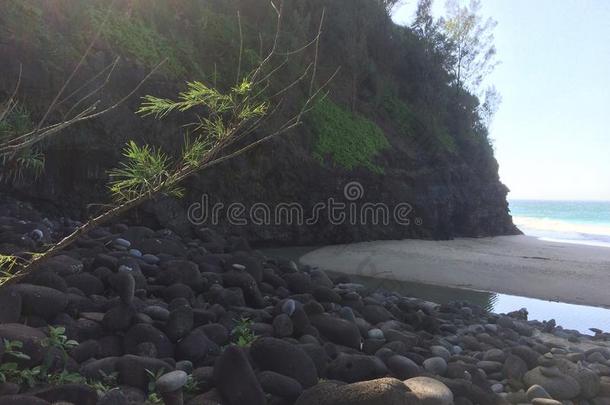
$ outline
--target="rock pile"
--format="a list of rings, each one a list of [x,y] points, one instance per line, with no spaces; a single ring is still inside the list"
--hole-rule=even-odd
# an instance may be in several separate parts
[[[256,405],[273,404],[319,405],[582,404],[610,404],[610,350],[601,331],[596,339],[560,329],[553,324],[528,321],[525,311],[500,316],[461,301],[442,306],[390,292],[370,291],[344,277],[332,277],[317,269],[298,267],[294,262],[269,258],[250,248],[243,238],[219,235],[209,229],[197,229],[197,238],[183,239],[168,231],[116,224],[84,235],[71,249],[51,259],[38,271],[17,284],[0,290],[0,340],[23,342],[19,350],[28,356],[18,361],[21,371],[43,366],[51,375],[80,375],[84,380],[75,382],[56,379],[32,387],[8,379],[0,385],[0,404],[36,404],[113,405],[153,403],[201,405]],[[47,235],[39,224],[2,216],[3,248],[21,246],[18,239],[38,228]],[[46,363],[56,347],[48,343],[54,327],[65,328],[65,339],[74,341],[63,356],[54,356],[52,365]],[[11,353],[0,350],[3,364],[14,360]]]

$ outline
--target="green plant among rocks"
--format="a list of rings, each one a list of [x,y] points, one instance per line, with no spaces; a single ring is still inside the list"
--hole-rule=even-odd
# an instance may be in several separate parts
[[[158,404],[162,405],[163,403],[163,401],[157,393],[153,392],[152,392],[148,395],[147,399],[147,403],[153,405],[158,405]]]
[[[60,361],[62,366],[65,366],[69,358],[68,352],[73,348],[77,346],[78,342],[68,339],[65,333],[65,327],[60,326],[56,327],[50,326],[48,332],[48,337],[42,341],[42,346],[47,348],[46,355],[43,364],[44,369],[47,370],[51,368],[55,360],[55,356],[58,352],[61,357]]]
[[[247,318],[241,318],[231,332],[231,336],[234,343],[235,344],[240,347],[246,347],[251,345],[257,338],[256,334],[252,330],[252,326],[253,322]]]
[[[50,371],[49,366],[52,361],[52,356],[48,357],[42,364],[29,368],[20,368],[17,360],[30,360],[29,356],[21,351],[24,343],[17,341],[3,340],[4,352],[0,366],[0,383],[13,383],[23,387],[32,388],[41,385],[47,385],[58,386],[68,384],[85,384],[91,386],[99,393],[103,393],[117,386],[117,373],[112,373],[108,375],[102,372],[101,378],[88,380],[77,372],[71,372],[65,369]],[[68,356],[67,351],[79,344],[73,340],[68,339],[65,335],[65,327],[50,327],[49,336],[41,344],[48,349],[55,348],[65,354],[63,361],[64,366]]]
[[[191,396],[195,396],[199,394],[200,390],[197,381],[193,378],[192,374],[188,374],[187,381],[183,388],[185,393]]]
[[[145,370],[149,380],[147,388],[149,393],[155,393],[156,391],[156,381],[161,377],[167,372],[165,369],[160,369],[155,372],[152,371],[148,369]]]
[[[103,394],[118,386],[118,373],[114,372],[107,374],[102,370],[100,370],[100,379],[87,380],[86,383],[88,385],[92,388],[96,390],[99,395]]]
[[[5,359],[15,360],[19,359],[24,360],[30,360],[29,356],[19,350],[23,347],[22,342],[16,341],[10,341],[4,338],[3,342],[4,348],[4,353],[0,367],[0,383],[13,382],[20,384],[24,381],[24,374],[20,371],[17,363],[13,361],[5,361]]]
[[[65,334],[66,330],[63,326],[56,327],[50,326],[49,329],[49,334],[48,338],[43,341],[43,346],[50,348],[56,348],[60,350],[67,356],[67,352],[72,349],[78,345],[77,341],[68,339]]]

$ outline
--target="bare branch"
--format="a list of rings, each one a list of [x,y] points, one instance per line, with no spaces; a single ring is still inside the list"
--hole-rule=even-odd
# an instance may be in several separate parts
[[[15,100],[18,90],[20,86],[22,75],[22,70],[23,66],[20,64],[18,79],[13,92],[9,98],[8,98],[6,107],[5,108],[1,113],[0,111],[0,122],[6,118],[11,113],[14,108],[16,104]]]
[[[315,42],[314,70],[312,76],[310,84],[309,94],[311,95],[313,91],[314,85],[315,87],[315,82],[317,71],[319,52],[319,44],[322,33],[325,16],[326,9],[323,8],[319,26],[318,31]]]
[[[26,148],[45,139],[54,134],[68,127],[80,122],[91,120],[107,113],[115,109],[122,104],[137,92],[141,87],[153,74],[157,72],[160,68],[167,60],[167,58],[151,70],[131,91],[117,102],[110,106],[98,112],[95,112],[99,101],[86,108],[71,119],[42,128],[37,131],[35,130],[14,138],[0,146],[0,155],[14,152],[18,150]]]
[[[242,26],[241,17],[239,10],[237,12],[237,16],[239,32],[239,41],[240,39],[239,52],[238,63],[236,79],[236,85],[238,85],[240,81],[241,75],[241,69],[244,43]]]
[[[63,93],[74,77],[83,65],[91,50],[99,38],[101,34],[102,30],[106,23],[110,15],[110,11],[114,4],[114,0],[112,0],[107,10],[103,20],[94,37],[90,42],[88,46],[75,67],[49,106],[42,118],[36,127],[35,133],[39,131],[46,121],[50,113],[52,112]]]

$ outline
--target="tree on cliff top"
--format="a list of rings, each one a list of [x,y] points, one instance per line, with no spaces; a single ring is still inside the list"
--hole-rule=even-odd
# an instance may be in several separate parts
[[[471,92],[476,92],[482,81],[497,65],[495,58],[496,54],[493,31],[498,23],[491,18],[484,20],[480,14],[481,4],[479,0],[472,0],[468,6],[460,6],[459,0],[447,0],[446,5],[447,15],[440,22],[449,42],[452,57],[448,62],[447,68],[454,76],[456,89],[459,95],[460,90],[465,89]]]

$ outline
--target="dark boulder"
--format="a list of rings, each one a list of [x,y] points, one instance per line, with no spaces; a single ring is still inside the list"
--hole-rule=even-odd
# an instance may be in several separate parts
[[[311,316],[310,319],[311,323],[316,327],[322,336],[334,343],[349,347],[356,349],[360,349],[361,339],[361,335],[357,326],[353,323],[340,318],[330,316],[325,314]]]
[[[98,398],[96,390],[87,385],[81,384],[65,384],[58,386],[53,386],[35,390],[34,393],[36,397],[41,398],[52,403],[66,402],[81,405],[97,405]]]
[[[116,360],[116,370],[118,373],[118,379],[119,383],[140,389],[146,391],[150,380],[149,372],[156,374],[161,370],[170,371],[174,369],[165,361],[153,358],[130,355],[126,355]]]
[[[216,352],[220,350],[217,345],[209,339],[201,329],[195,329],[177,344],[176,349],[176,358],[179,360],[188,360],[196,364],[205,359],[209,352]]]
[[[88,379],[95,380],[99,380],[103,379],[105,375],[110,375],[116,371],[116,365],[120,357],[106,357],[98,360],[93,360],[86,363],[81,366],[79,373],[84,377]]]
[[[10,323],[14,323],[18,322],[21,315],[22,307],[22,301],[21,296],[15,289],[10,286],[6,286],[0,289],[0,324]]]
[[[382,306],[378,305],[365,305],[361,310],[362,315],[366,321],[374,325],[383,322],[390,320],[394,318],[392,314],[386,309]]]
[[[320,302],[326,302],[341,303],[341,296],[331,288],[324,286],[318,286],[313,289],[313,297]]]
[[[311,293],[313,289],[311,278],[308,274],[300,272],[296,272],[294,273],[288,273],[283,275],[283,278],[286,282],[289,289],[293,292],[299,294]]]
[[[114,388],[106,392],[101,395],[97,405],[130,405],[127,397],[121,389],[117,388]]]
[[[318,379],[317,369],[312,359],[307,355],[305,351],[298,346],[276,338],[267,337],[269,338],[260,338],[253,343],[250,350],[250,353],[256,365],[262,370],[269,370],[296,379],[303,387],[307,388],[317,383]]]
[[[323,378],[326,376],[326,372],[327,366],[331,359],[325,349],[317,343],[307,343],[305,344],[301,344],[300,346],[307,354],[313,361],[316,367],[318,374],[319,378]]]
[[[24,395],[7,395],[5,396],[0,396],[0,405],[50,405],[50,402],[44,400],[40,398],[34,396]]]
[[[371,380],[385,376],[388,372],[386,366],[378,357],[354,354],[341,353],[328,365],[328,375],[330,378],[351,383],[359,381]]]
[[[65,278],[66,283],[70,287],[78,288],[81,291],[87,296],[94,295],[99,295],[103,293],[104,289],[104,284],[96,277],[88,273],[80,273],[78,274],[71,275]]]
[[[249,273],[232,270],[222,274],[223,283],[225,287],[235,287],[240,288],[248,305],[254,308],[263,308],[265,305],[262,295],[254,278]]]
[[[57,274],[51,271],[39,271],[33,273],[26,276],[22,282],[30,284],[43,286],[55,289],[62,292],[66,292],[68,288],[68,284],[66,283],[65,279],[61,277]]]
[[[123,303],[127,305],[131,305],[133,301],[135,292],[135,280],[132,272],[122,271],[121,272],[114,274],[109,277],[109,282],[112,287],[117,293]]]
[[[166,301],[170,302],[174,299],[179,298],[184,298],[190,300],[194,297],[194,293],[192,289],[187,285],[181,283],[177,283],[167,287],[163,291],[163,295]]]
[[[110,309],[103,317],[102,324],[106,330],[111,331],[125,331],[131,326],[135,313],[134,308],[122,304]]]
[[[68,303],[68,299],[65,293],[48,287],[25,284],[18,284],[13,286],[14,290],[21,295],[24,315],[29,316],[33,315],[46,319],[51,319],[56,316],[64,310]]]
[[[215,343],[220,346],[224,345],[228,342],[229,338],[229,333],[228,329],[224,326],[218,323],[213,323],[201,326],[197,328],[204,332],[207,337]]]
[[[273,321],[273,326],[274,336],[280,338],[292,336],[294,329],[292,321],[288,315],[282,313],[275,317]]]
[[[0,341],[6,340],[11,341],[17,341],[22,342],[23,347],[19,350],[29,356],[31,360],[22,360],[19,362],[29,367],[38,364],[44,358],[44,350],[42,343],[46,337],[44,333],[37,329],[21,324],[0,324]]]
[[[287,376],[271,371],[263,371],[258,374],[258,379],[265,393],[274,395],[286,399],[290,401],[294,401],[301,395],[303,388],[300,383],[296,380]]]
[[[227,262],[227,265],[231,266],[234,264],[239,264],[245,267],[244,271],[251,275],[254,280],[259,284],[263,279],[263,271],[262,267],[261,260],[255,257],[250,255],[246,252],[235,252],[232,256]]]
[[[70,351],[70,355],[76,362],[81,363],[87,360],[97,357],[100,351],[100,343],[96,340],[88,340],[81,343]]]
[[[137,347],[140,343],[149,342],[155,345],[159,358],[166,358],[173,357],[174,349],[172,344],[168,337],[163,332],[148,324],[137,324],[130,328],[125,335],[124,340],[124,347],[125,353],[138,353]]]
[[[165,330],[167,335],[172,342],[175,342],[184,337],[192,330],[194,323],[193,309],[189,306],[181,306],[169,312],[171,313],[167,322]]]
[[[266,400],[265,395],[257,378],[253,371],[251,366],[242,350],[235,346],[229,346],[217,360],[214,366],[214,379],[216,382],[216,387],[227,405],[266,405]]]
[[[386,364],[388,368],[395,377],[401,380],[405,380],[414,377],[418,376],[422,371],[420,366],[410,359],[406,357],[398,355],[395,355],[388,358]]]

